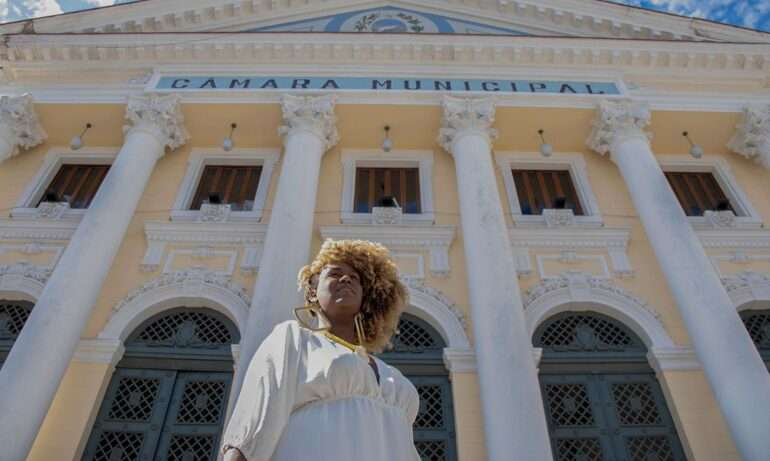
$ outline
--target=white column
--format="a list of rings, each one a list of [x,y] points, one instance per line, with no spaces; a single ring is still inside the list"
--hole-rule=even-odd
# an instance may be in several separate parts
[[[129,100],[126,117],[132,123],[127,128],[124,144],[52,274],[0,372],[0,459],[25,460],[74,353],[97,298],[150,176],[165,147],[175,149],[188,139],[177,98],[173,95],[164,97],[134,97]]]
[[[609,154],[620,170],[650,242],[682,317],[699,359],[744,461],[766,460],[770,451],[770,376],[698,238],[686,217],[651,150],[648,134],[643,131],[651,118],[647,106],[627,101],[605,102],[600,105],[592,134],[588,141],[589,147],[602,154]]]
[[[309,259],[321,159],[326,151],[338,142],[333,96],[301,97],[286,95],[282,101],[284,124],[279,130],[283,136],[285,147],[280,174],[267,232],[249,315],[248,328],[241,341],[240,360],[237,369],[245,371],[256,349],[277,323],[292,318],[293,308],[302,304],[302,297],[298,294],[297,275],[299,270]],[[242,373],[238,373],[234,389],[239,390]]]
[[[753,159],[758,163],[768,169],[770,169],[770,105],[747,107],[743,113],[740,121],[736,128],[736,133],[728,144],[728,148],[737,153],[749,159]]]
[[[491,100],[476,100],[445,97],[443,104],[444,118],[439,140],[445,150],[452,154],[455,161],[473,330],[483,413],[484,428],[488,457],[492,461],[529,460],[551,460],[549,437],[537,374],[533,361],[532,342],[528,332],[509,239],[491,157],[491,142],[497,133],[491,127],[494,120],[494,106]]]
[[[20,96],[13,97],[3,96],[0,100],[0,163],[9,158],[19,154],[19,147],[29,149],[42,143],[47,136],[34,111],[32,97],[28,94]]]

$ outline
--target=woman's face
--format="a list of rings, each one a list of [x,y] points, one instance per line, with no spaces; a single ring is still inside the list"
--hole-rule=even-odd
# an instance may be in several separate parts
[[[323,268],[319,275],[316,293],[319,305],[329,317],[346,316],[353,316],[360,311],[363,295],[363,291],[360,276],[351,266],[343,262],[329,263]]]

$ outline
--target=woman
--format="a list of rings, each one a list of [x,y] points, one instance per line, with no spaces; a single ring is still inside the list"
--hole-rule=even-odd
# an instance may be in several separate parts
[[[419,398],[415,388],[399,371],[369,354],[382,351],[394,332],[407,298],[406,289],[398,279],[397,270],[384,246],[364,241],[335,241],[327,240],[313,263],[302,268],[299,274],[299,283],[304,292],[307,306],[296,310],[297,321],[288,321],[278,325],[255,353],[247,372],[241,392],[223,439],[226,461],[416,461],[420,459],[413,444],[412,425],[418,412]]]

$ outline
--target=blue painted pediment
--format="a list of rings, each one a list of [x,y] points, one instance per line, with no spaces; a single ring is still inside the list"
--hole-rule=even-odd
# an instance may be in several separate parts
[[[321,17],[249,29],[246,31],[253,32],[367,32],[392,33],[429,33],[454,34],[529,35],[517,30],[471,21],[396,7],[380,7],[358,11],[342,13]]]

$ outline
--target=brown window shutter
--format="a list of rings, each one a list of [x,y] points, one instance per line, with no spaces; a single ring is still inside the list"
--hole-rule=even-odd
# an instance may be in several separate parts
[[[191,210],[198,210],[203,203],[207,203],[212,195],[216,194],[222,204],[230,204],[233,211],[249,211],[253,209],[253,201],[260,181],[262,166],[253,166],[207,165],[204,169],[197,189],[190,206]]]
[[[665,172],[666,177],[679,202],[687,216],[703,216],[704,212],[708,210],[717,210],[721,208],[732,211],[738,215],[714,176],[711,172]]]
[[[394,168],[360,167],[356,169],[356,177],[354,199],[354,213],[369,213],[374,206],[384,197],[391,196],[396,198],[404,213],[421,213],[419,174],[419,168]]]
[[[57,201],[69,203],[71,208],[76,209],[85,209],[89,207],[99,187],[103,181],[110,167],[109,165],[92,165],[66,164],[61,167],[41,198],[38,204],[46,200],[49,194],[55,195]]]
[[[523,215],[541,215],[543,209],[554,208],[558,199],[563,199],[565,208],[571,208],[575,215],[583,215],[584,212],[569,172],[565,170],[512,170],[514,182],[521,209]]]

